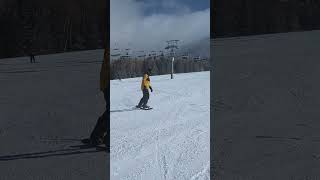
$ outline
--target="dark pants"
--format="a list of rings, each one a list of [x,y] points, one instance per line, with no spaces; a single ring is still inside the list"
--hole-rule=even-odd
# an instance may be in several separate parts
[[[144,88],[143,91],[143,96],[140,101],[138,105],[140,107],[145,107],[147,105],[149,98],[149,92],[147,88]]]
[[[35,62],[35,58],[34,55],[31,55],[30,58],[30,62],[33,63]]]
[[[93,141],[93,143],[97,143],[98,144],[102,143],[102,140],[106,145],[108,147],[109,147],[110,141],[110,137],[108,132],[107,132],[110,128],[110,124],[108,121],[109,116],[108,115],[108,109],[107,91],[104,91],[104,97],[106,104],[106,109],[104,113],[99,117],[95,126],[90,136],[91,141]]]

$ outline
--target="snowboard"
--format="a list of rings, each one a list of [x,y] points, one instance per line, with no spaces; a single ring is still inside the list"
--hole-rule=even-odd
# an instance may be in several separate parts
[[[138,107],[134,107],[134,109],[148,110],[154,109],[151,107],[146,108],[140,107],[141,108]]]
[[[139,108],[142,110],[152,110],[154,108],[150,107],[148,108]]]

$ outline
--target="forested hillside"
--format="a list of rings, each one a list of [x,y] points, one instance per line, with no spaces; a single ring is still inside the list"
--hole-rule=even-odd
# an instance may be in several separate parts
[[[214,37],[238,36],[260,34],[283,32],[298,31],[320,29],[320,1],[312,0],[223,0],[219,1],[211,1],[211,6],[212,10],[211,21]]]
[[[0,32],[1,36],[0,47],[0,58],[22,56],[32,51],[36,54],[44,54],[69,51],[94,49],[103,48],[103,36],[106,30],[104,22],[106,18],[106,2],[103,0],[94,0],[90,1],[82,0],[48,0],[44,1],[38,0],[30,0],[26,1],[20,0],[0,0],[0,21],[1,25]]]

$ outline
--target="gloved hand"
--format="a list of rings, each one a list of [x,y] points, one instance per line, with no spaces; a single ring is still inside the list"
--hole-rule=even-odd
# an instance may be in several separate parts
[[[151,86],[150,87],[151,92],[153,92],[153,90]]]

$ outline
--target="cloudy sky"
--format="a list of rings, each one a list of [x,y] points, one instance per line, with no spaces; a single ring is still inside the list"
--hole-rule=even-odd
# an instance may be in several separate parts
[[[209,38],[210,30],[210,0],[128,0],[111,0],[111,47],[126,48],[130,48],[136,51],[143,50],[147,51],[163,49],[166,45],[166,40],[179,39],[182,46],[205,38]]]

